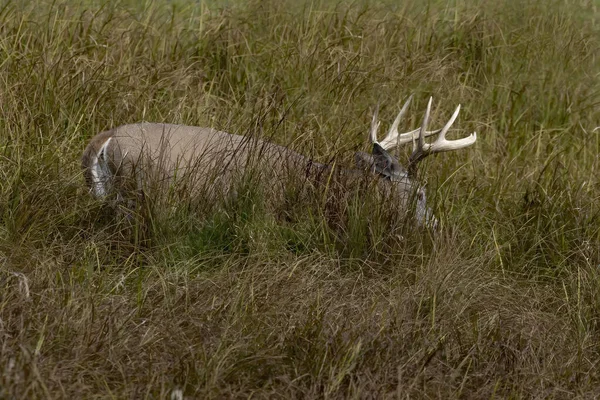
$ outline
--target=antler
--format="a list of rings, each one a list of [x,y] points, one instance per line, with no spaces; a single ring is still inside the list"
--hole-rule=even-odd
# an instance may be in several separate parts
[[[377,133],[380,123],[378,120],[378,115],[379,105],[376,106],[373,117],[371,127],[370,138],[372,143],[377,143],[384,149],[388,151],[396,147],[407,143],[414,142],[414,135],[422,131],[421,127],[405,133],[398,133],[398,127],[400,122],[408,109],[413,96],[411,95],[407,100],[400,111],[385,138],[379,142],[377,139]],[[424,131],[424,138],[441,132],[441,129],[433,131]]]
[[[456,109],[451,117],[442,129],[438,131],[440,136],[431,144],[425,143],[424,138],[430,135],[430,132],[426,131],[431,109],[432,101],[432,97],[430,97],[422,125],[420,128],[420,133],[417,141],[413,141],[413,151],[410,157],[408,169],[409,174],[414,173],[417,163],[424,158],[432,154],[440,152],[456,150],[467,147],[475,143],[477,137],[475,132],[464,138],[456,140],[447,140],[445,136],[457,117],[460,111],[460,104]]]

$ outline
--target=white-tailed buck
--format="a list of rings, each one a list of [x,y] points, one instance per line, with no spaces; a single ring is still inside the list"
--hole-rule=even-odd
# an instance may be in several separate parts
[[[130,191],[143,192],[148,185],[164,190],[192,175],[194,179],[180,186],[191,193],[194,189],[224,191],[232,190],[230,184],[235,173],[244,173],[251,167],[265,173],[269,180],[276,179],[282,180],[289,179],[290,172],[304,178],[327,175],[334,168],[316,162],[288,148],[255,138],[226,133],[210,128],[159,123],[138,123],[118,127],[98,134],[91,139],[82,156],[82,165],[90,191],[98,198],[104,198],[111,193],[122,199]],[[341,170],[340,174],[348,178],[343,181],[349,185],[365,178],[375,181],[380,190],[388,194],[397,195],[400,201],[398,207],[407,208],[412,195],[416,195],[416,207],[414,211],[418,224],[436,227],[437,221],[426,205],[425,192],[416,180],[416,166],[419,161],[434,153],[460,149],[472,145],[476,140],[476,132],[459,140],[447,140],[445,136],[459,114],[460,104],[442,129],[427,131],[432,101],[430,97],[421,127],[405,133],[398,133],[398,127],[410,104],[412,96],[405,103],[384,139],[378,142],[378,108],[374,113],[369,138],[373,145],[372,154],[357,152],[354,156],[359,169]],[[405,169],[389,152],[393,148],[408,143],[413,143],[413,151]],[[432,143],[425,143],[425,137],[438,134],[437,139]]]

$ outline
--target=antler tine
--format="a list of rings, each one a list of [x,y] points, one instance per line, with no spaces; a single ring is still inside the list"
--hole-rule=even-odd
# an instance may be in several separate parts
[[[467,137],[461,139],[453,140],[448,140],[444,137],[456,119],[460,111],[460,105],[458,105],[455,111],[450,119],[446,124],[438,137],[435,142],[430,145],[429,151],[432,153],[456,150],[472,145],[476,141],[477,137],[476,132],[474,132]]]
[[[392,125],[388,133],[384,139],[379,143],[384,149],[389,150],[399,145],[398,140],[400,135],[398,129],[399,124],[403,117],[406,113],[414,95],[410,95],[397,116]]]
[[[378,103],[375,108],[373,115],[370,134],[370,139],[372,143],[378,143],[377,138],[377,133],[380,123],[378,120],[379,103]]]
[[[475,143],[477,137],[475,132],[464,138],[456,140],[447,140],[445,137],[448,131],[458,116],[460,109],[460,105],[458,105],[452,116],[445,125],[439,132],[438,138],[431,144],[425,143],[424,138],[427,134],[426,128],[429,120],[432,101],[432,98],[430,98],[420,131],[419,138],[413,145],[413,152],[410,158],[409,173],[414,173],[416,164],[422,159],[433,153],[456,150],[467,147]]]
[[[426,130],[429,120],[431,110],[432,102],[432,96],[430,96],[427,107],[421,127],[418,139],[418,144],[413,143],[413,154],[420,149],[424,151],[426,150],[424,148],[426,144],[424,140]],[[443,133],[443,128],[442,131]]]

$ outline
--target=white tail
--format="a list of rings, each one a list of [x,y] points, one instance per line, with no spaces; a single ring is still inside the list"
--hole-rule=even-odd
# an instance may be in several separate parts
[[[131,181],[137,190],[143,189],[146,184],[157,181],[169,184],[192,171],[203,176],[210,171],[216,174],[220,181],[229,181],[233,174],[245,171],[251,161],[258,157],[258,166],[274,174],[283,170],[288,171],[293,170],[308,177],[314,173],[329,170],[329,166],[318,163],[288,148],[257,139],[226,133],[209,128],[155,123],[139,123],[119,127],[101,133],[92,138],[82,155],[82,165],[89,189],[97,198],[104,198],[113,192],[120,199],[131,189]],[[378,142],[377,133],[379,125],[377,107],[374,114],[369,137],[373,145],[372,154],[357,151],[355,158],[360,170],[343,170],[348,177],[364,177],[366,173],[384,179],[378,179],[378,186],[385,192],[399,194],[403,202],[398,207],[407,207],[409,196],[416,192],[417,196],[415,215],[420,225],[436,226],[438,221],[426,205],[425,190],[417,184],[415,173],[417,163],[428,155],[438,152],[455,150],[470,146],[477,140],[475,132],[466,138],[450,141],[444,138],[458,115],[460,105],[442,129],[427,132],[431,108],[432,98],[429,101],[421,127],[405,133],[398,133],[398,127],[410,104],[412,96],[405,103],[384,139]],[[413,143],[413,151],[406,169],[388,151],[405,143]],[[438,134],[438,138],[431,144],[425,142],[425,138]]]

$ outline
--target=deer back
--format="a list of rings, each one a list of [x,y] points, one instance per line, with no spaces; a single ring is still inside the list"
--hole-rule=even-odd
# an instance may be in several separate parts
[[[88,184],[99,198],[116,185],[118,190],[131,189],[131,184],[139,188],[151,184],[169,185],[181,178],[195,181],[195,186],[201,186],[209,181],[227,185],[231,184],[235,174],[245,174],[251,163],[261,175],[282,179],[292,168],[300,171],[308,165],[321,165],[285,147],[249,136],[235,135],[209,128],[157,123],[138,123],[119,127],[98,134],[89,143],[82,157],[82,164]]]

